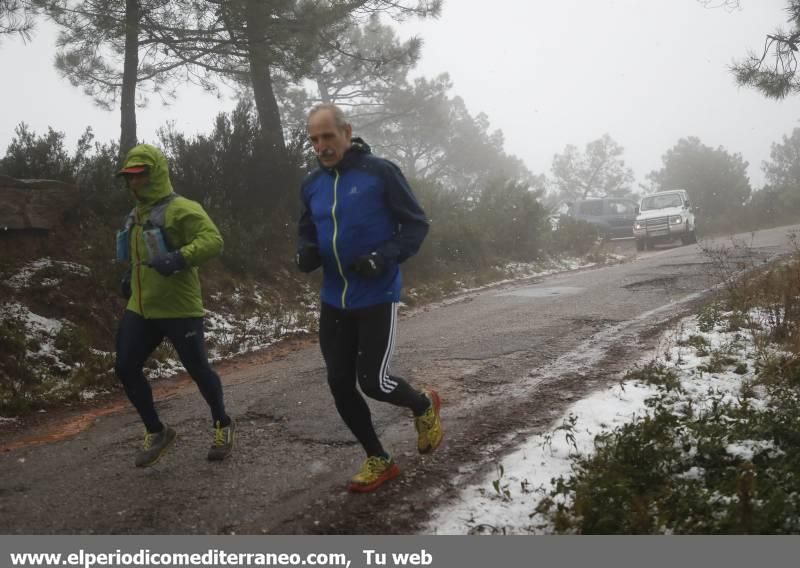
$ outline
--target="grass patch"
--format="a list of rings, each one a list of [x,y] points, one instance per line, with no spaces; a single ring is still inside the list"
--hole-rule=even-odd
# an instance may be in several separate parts
[[[679,377],[673,369],[657,361],[652,361],[642,366],[628,371],[623,378],[623,382],[638,382],[653,385],[660,386],[669,391],[676,389],[680,389],[681,385]]]
[[[698,370],[710,373],[721,373],[726,371],[731,367],[739,365],[739,359],[725,349],[716,349],[705,353],[708,357],[707,361],[698,366]]]
[[[677,344],[684,347],[692,347],[695,349],[697,356],[702,357],[707,356],[709,353],[710,344],[704,336],[693,334],[686,339],[678,341]]]
[[[702,308],[697,317],[700,331],[709,332],[713,331],[716,326],[723,322],[723,309],[719,302],[714,302]]]

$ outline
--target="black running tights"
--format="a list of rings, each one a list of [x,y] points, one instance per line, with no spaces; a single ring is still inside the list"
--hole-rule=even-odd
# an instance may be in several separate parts
[[[320,317],[320,346],[327,366],[329,386],[334,398],[337,410],[344,421],[364,448],[368,456],[384,455],[385,451],[379,441],[372,422],[370,410],[365,400],[356,387],[356,382],[364,394],[376,400],[411,409],[416,416],[422,414],[429,406],[429,399],[401,378],[390,374],[389,366],[396,339],[397,303],[385,303],[360,309],[340,310],[323,302]]]

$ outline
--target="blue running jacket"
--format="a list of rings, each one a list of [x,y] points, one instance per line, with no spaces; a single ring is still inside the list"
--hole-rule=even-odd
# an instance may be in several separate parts
[[[299,223],[299,249],[313,244],[319,247],[323,268],[322,301],[338,309],[356,309],[383,303],[399,301],[402,281],[399,265],[418,251],[428,231],[428,221],[400,169],[390,161],[371,155],[369,146],[359,138],[354,138],[342,160],[333,168],[320,167],[305,178],[301,189],[303,209]],[[356,259],[372,252],[379,252],[386,259],[386,270],[380,278],[368,279],[359,276],[350,268]]]

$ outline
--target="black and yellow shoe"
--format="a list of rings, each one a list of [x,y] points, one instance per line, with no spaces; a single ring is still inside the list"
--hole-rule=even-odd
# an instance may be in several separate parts
[[[362,466],[361,470],[349,482],[348,489],[352,492],[359,492],[363,493],[370,492],[375,490],[384,483],[398,476],[400,472],[400,470],[391,457],[369,456]]]
[[[136,467],[148,467],[154,465],[161,457],[174,441],[176,437],[176,431],[165,424],[163,430],[157,433],[146,432],[145,435],[143,447],[136,456],[135,463]]]
[[[420,454],[426,454],[431,452],[439,446],[443,438],[443,431],[440,416],[441,400],[437,392],[433,390],[428,390],[424,394],[430,399],[431,403],[427,411],[422,415],[415,418],[415,425],[418,435],[418,450]]]
[[[214,441],[208,452],[207,459],[210,461],[221,461],[228,457],[231,453],[234,445],[235,435],[235,422],[231,417],[229,425],[222,427],[220,421],[215,422]]]

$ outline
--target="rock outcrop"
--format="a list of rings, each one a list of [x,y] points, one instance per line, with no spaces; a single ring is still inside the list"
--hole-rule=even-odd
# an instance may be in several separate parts
[[[0,175],[0,232],[16,230],[50,230],[61,224],[66,214],[77,206],[79,199],[78,187],[70,184],[52,180],[22,180]]]

